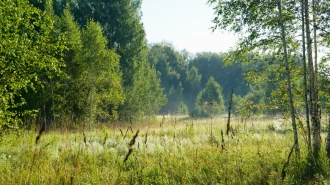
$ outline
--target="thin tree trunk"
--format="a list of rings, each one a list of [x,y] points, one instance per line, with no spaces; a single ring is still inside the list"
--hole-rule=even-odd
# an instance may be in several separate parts
[[[315,94],[316,102],[318,102],[318,66],[317,55],[318,57],[317,52],[318,52],[317,49],[317,39],[316,35],[317,33],[316,18],[317,20],[316,15],[316,7],[315,0],[312,1],[313,9],[313,23],[314,39],[314,60],[315,76],[315,88],[316,86],[315,90],[316,92]]]
[[[288,58],[287,50],[286,45],[286,37],[284,28],[284,24],[282,18],[282,9],[281,0],[279,0],[277,6],[278,4],[279,16],[279,22],[281,30],[281,34],[283,47],[284,57],[285,65],[287,76],[287,92],[289,97],[290,107],[291,116],[292,120],[292,124],[294,135],[294,147],[296,151],[297,154],[299,154],[299,146],[297,129],[296,124],[295,116],[295,112],[293,102],[293,98],[291,90],[291,81],[289,65]]]
[[[313,147],[314,158],[315,157],[317,157],[319,153],[321,146],[320,126],[320,122],[318,114],[317,95],[316,96],[317,91],[314,90],[318,87],[316,86],[315,85],[315,75],[313,63],[312,52],[312,43],[310,26],[309,15],[308,6],[309,8],[308,1],[309,0],[305,0],[305,19],[306,27],[307,47],[308,64],[309,72],[310,92],[311,119],[312,123]]]
[[[91,92],[90,107],[90,118],[89,127],[89,131],[91,131],[91,127],[93,120],[93,101],[94,85],[94,75],[92,71],[91,84]]]
[[[52,78],[50,78],[51,91],[52,99],[52,107],[53,117],[53,121],[55,128],[56,131],[56,120],[55,113],[54,100],[53,85]]]
[[[308,133],[307,139],[308,151],[311,152],[311,135],[309,111],[308,98],[307,78],[307,74],[306,57],[306,47],[305,39],[305,24],[304,9],[305,5],[304,4],[304,0],[302,0],[301,3],[302,25],[302,46],[303,58],[302,56],[303,64],[304,82],[304,96],[306,120],[307,130],[307,135]]]
[[[313,22],[314,40],[314,68],[315,72],[314,74],[315,82],[314,80],[315,86],[314,90],[315,92],[315,110],[317,114],[316,113],[318,123],[317,124],[317,132],[316,132],[319,142],[323,141],[321,139],[321,113],[319,109],[319,99],[318,80],[318,63],[317,38],[317,27],[316,23],[317,19],[316,15],[317,7],[315,0],[312,1],[313,9]],[[319,144],[321,147],[321,143]]]
[[[233,93],[233,89],[232,89],[230,101],[228,109],[228,115],[227,128],[226,133],[228,136],[230,129],[230,123],[231,113],[232,101]]]
[[[46,104],[45,100],[46,102],[45,97],[44,87],[42,88],[43,92],[43,106],[44,120],[43,118],[44,129],[46,129],[47,124],[46,123],[47,119],[46,114]]]

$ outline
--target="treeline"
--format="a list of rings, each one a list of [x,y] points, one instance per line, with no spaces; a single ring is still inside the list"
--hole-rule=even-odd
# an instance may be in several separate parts
[[[66,0],[61,1],[49,0],[42,1],[30,0],[20,0],[12,1],[6,0],[1,2],[1,57],[1,87],[0,120],[2,129],[29,125],[34,122],[43,123],[50,123],[54,126],[62,125],[67,122],[82,123],[88,123],[90,127],[93,122],[107,122],[118,119],[127,120],[131,117],[161,113],[185,113],[192,112],[201,115],[205,113],[204,102],[214,102],[214,109],[219,113],[223,111],[231,89],[235,88],[236,94],[243,95],[247,92],[241,66],[237,64],[228,67],[224,65],[223,54],[207,53],[201,53],[194,56],[186,51],[178,51],[169,44],[161,43],[148,46],[144,29],[141,21],[140,0],[120,0],[104,1],[82,0],[78,1]]]
[[[180,51],[176,50],[171,44],[163,42],[151,45],[148,56],[148,60],[152,66],[156,69],[161,81],[161,87],[164,88],[164,93],[167,97],[168,101],[166,105],[161,108],[160,113],[164,114],[169,113],[190,113],[191,116],[208,116],[210,107],[209,103],[215,103],[212,105],[213,113],[222,113],[229,102],[230,95],[233,88],[235,91],[235,95],[241,97],[246,95],[249,89],[245,80],[245,73],[248,69],[239,63],[229,64],[226,65],[224,61],[225,56],[224,52],[219,54],[210,52],[200,53],[193,55],[184,50]]]

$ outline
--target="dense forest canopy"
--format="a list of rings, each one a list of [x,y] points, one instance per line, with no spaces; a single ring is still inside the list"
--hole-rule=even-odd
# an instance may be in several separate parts
[[[0,85],[1,100],[0,105],[0,123],[2,129],[25,127],[37,121],[55,126],[70,122],[77,124],[87,123],[91,125],[95,122],[101,123],[116,120],[127,120],[133,117],[161,114],[190,114],[190,116],[208,116],[203,109],[202,103],[209,101],[216,102],[218,107],[216,114],[226,113],[233,89],[233,113],[248,117],[255,112],[272,115],[279,113],[285,115],[291,111],[287,92],[286,69],[290,69],[292,92],[294,94],[293,103],[297,111],[303,112],[305,106],[302,102],[304,91],[303,87],[304,59],[301,54],[299,13],[298,8],[299,3],[282,3],[288,54],[288,66],[284,65],[282,52],[281,31],[277,21],[276,3],[264,2],[268,9],[260,9],[266,16],[262,17],[256,11],[254,1],[249,4],[237,1],[219,3],[209,1],[218,15],[214,18],[215,28],[227,29],[239,33],[244,33],[235,51],[225,53],[215,53],[207,52],[192,54],[185,50],[180,51],[167,42],[148,44],[141,17],[141,0],[45,0],[41,1],[29,0],[1,1],[0,34],[1,38],[0,57],[1,62]],[[318,43],[324,47],[329,47],[328,22],[329,14],[326,10],[326,6],[320,2],[317,13],[318,19],[316,37]],[[328,81],[329,67],[324,56],[322,64],[317,64],[319,72],[320,107],[324,108],[328,107]],[[231,14],[223,14],[231,10]],[[238,19],[239,14],[244,19]]]

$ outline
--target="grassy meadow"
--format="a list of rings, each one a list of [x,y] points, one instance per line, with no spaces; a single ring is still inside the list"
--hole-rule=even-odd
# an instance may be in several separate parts
[[[329,178],[330,167],[328,159],[322,153],[318,162],[319,166],[316,170],[307,159],[305,140],[303,129],[300,129],[300,158],[293,152],[289,164],[285,169],[285,178],[282,180],[282,169],[287,159],[293,143],[293,134],[289,120],[277,119],[272,120],[262,119],[251,119],[241,122],[235,117],[231,120],[232,130],[227,136],[226,127],[227,118],[223,117],[193,120],[178,116],[160,116],[156,119],[143,118],[126,124],[115,123],[90,131],[85,129],[49,131],[42,134],[40,140],[36,143],[37,129],[9,134],[2,134],[0,142],[0,184],[325,184],[330,183]]]

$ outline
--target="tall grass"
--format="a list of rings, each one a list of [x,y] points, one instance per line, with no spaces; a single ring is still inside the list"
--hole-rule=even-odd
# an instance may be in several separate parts
[[[99,129],[86,133],[78,132],[44,132],[36,145],[35,140],[37,133],[30,130],[20,134],[8,134],[3,136],[0,142],[0,184],[152,184],[298,184],[329,183],[328,179],[330,170],[329,161],[323,152],[318,162],[318,169],[314,169],[305,155],[307,150],[301,137],[301,157],[293,156],[286,171],[286,178],[282,180],[281,171],[293,142],[293,138],[289,123],[284,120],[255,120],[247,122],[245,126],[237,121],[232,122],[234,132],[222,137],[220,132],[225,130],[226,119],[218,117],[212,119],[212,139],[210,139],[210,119],[193,120],[181,118],[162,117],[150,124],[138,123],[133,123],[132,130],[127,132],[125,137],[121,134],[120,129],[126,132],[128,125]]]

